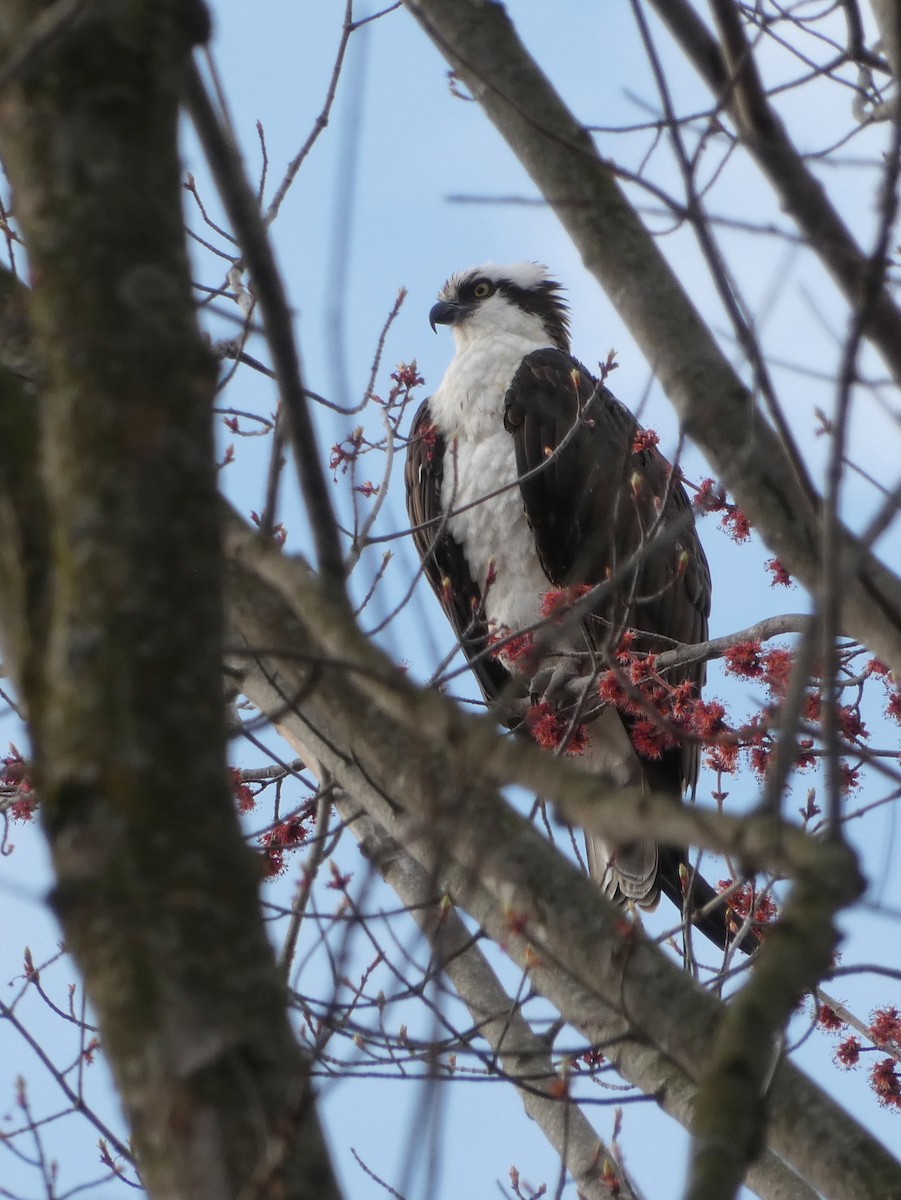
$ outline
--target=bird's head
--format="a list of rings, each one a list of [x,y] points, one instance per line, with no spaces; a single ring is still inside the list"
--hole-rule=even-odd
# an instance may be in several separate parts
[[[440,291],[438,301],[431,309],[429,318],[433,331],[438,324],[452,326],[458,349],[481,337],[507,333],[522,336],[537,345],[552,345],[569,352],[568,312],[559,283],[549,278],[547,269],[541,264],[527,262],[503,266],[490,263],[452,275]]]

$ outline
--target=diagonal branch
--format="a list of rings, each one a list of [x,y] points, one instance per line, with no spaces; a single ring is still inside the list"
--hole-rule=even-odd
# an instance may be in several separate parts
[[[615,1165],[615,1155],[600,1140],[577,1105],[570,1102],[565,1079],[558,1073],[548,1052],[547,1043],[537,1036],[505,989],[457,913],[441,906],[434,879],[402,847],[388,837],[383,828],[369,817],[359,817],[349,825],[365,853],[424,930],[446,974],[470,1012],[473,1022],[499,1059],[504,1076],[516,1084],[528,1115],[535,1119],[560,1156],[586,1200],[636,1200],[633,1188]],[[339,795],[336,803],[349,819],[359,811],[355,803]]]
[[[802,829],[764,814],[739,816],[694,806],[674,806],[670,798],[606,783],[599,774],[589,774],[527,742],[498,736],[491,721],[464,714],[437,693],[416,689],[377,648],[366,641],[352,622],[337,619],[311,570],[298,558],[288,558],[255,534],[234,510],[226,508],[226,551],[231,563],[270,589],[270,605],[278,598],[316,634],[312,643],[302,640],[291,652],[306,669],[331,668],[352,682],[362,711],[381,714],[392,723],[391,739],[402,729],[404,737],[438,746],[448,744],[458,748],[464,760],[478,764],[479,779],[500,787],[511,782],[556,800],[567,819],[617,844],[643,838],[651,826],[657,839],[673,846],[692,844],[736,859],[756,869],[791,877],[806,868],[819,851]],[[263,632],[249,643],[261,654],[280,644],[274,627],[271,636]],[[362,730],[344,740],[334,732],[335,747],[354,745]],[[288,708],[305,691],[287,690]],[[278,671],[285,672],[287,665],[279,660]]]
[[[282,731],[316,772],[326,771],[435,877],[530,976],[534,984],[593,1045],[600,1045],[625,1077],[662,1101],[688,1127],[697,1083],[709,1062],[723,1008],[638,931],[630,929],[597,888],[500,799],[495,783],[516,756],[543,776],[537,786],[554,799],[588,794],[599,785],[534,748],[501,740],[490,724],[459,712],[445,697],[417,689],[348,623],[323,621],[326,601],[313,576],[298,559],[286,560],[232,517],[225,542],[231,565],[228,587],[235,662],[244,669],[244,691],[264,713],[273,713]],[[768,1195],[799,1196],[785,1184],[785,1163],[830,1200],[856,1200],[901,1188],[901,1167],[871,1136],[789,1063],[782,1064],[771,1090],[770,1149],[748,1177]],[[857,877],[853,862],[841,846],[814,842],[772,818],[765,823],[789,839],[796,834],[809,871],[853,892]],[[632,804],[601,803],[610,830]],[[768,1186],[768,1173],[782,1171],[781,1183]],[[341,646],[341,662],[333,663],[334,641]],[[301,710],[292,701],[304,696]]]
[[[817,179],[812,175],[791,141],[781,119],[770,104],[754,62],[753,54],[733,0],[715,0],[712,6],[722,40],[722,49],[687,0],[651,0],[655,9],[702,79],[735,123],[742,145],[749,151],[779,197],[783,209],[792,216],[809,244],[823,261],[852,310],[861,303],[870,271],[868,260]],[[887,287],[881,286],[871,306],[865,330],[897,381],[901,382],[901,315]]]

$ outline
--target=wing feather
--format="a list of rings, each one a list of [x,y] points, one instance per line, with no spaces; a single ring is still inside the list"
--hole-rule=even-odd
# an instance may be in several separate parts
[[[614,581],[609,594],[584,624],[585,635],[601,660],[610,660],[623,630],[637,630],[636,648],[657,652],[707,639],[711,586],[707,561],[696,532],[690,501],[665,457],[639,437],[642,429],[630,412],[574,358],[557,349],[543,349],[523,358],[506,395],[505,425],[513,437],[523,502],[544,570],[557,587]],[[697,746],[686,743],[681,749],[665,752],[662,761],[647,763],[652,784],[680,793],[696,781]],[[670,683],[690,679],[700,690],[704,677],[703,664],[671,669]]]
[[[489,701],[496,699],[511,677],[500,662],[484,653],[488,644],[488,630],[484,615],[481,591],[472,578],[463,549],[448,531],[441,502],[441,490],[445,452],[445,440],[432,421],[427,399],[415,414],[408,444],[405,471],[407,505],[414,543],[422,561],[424,572],[454,630],[484,694]]]

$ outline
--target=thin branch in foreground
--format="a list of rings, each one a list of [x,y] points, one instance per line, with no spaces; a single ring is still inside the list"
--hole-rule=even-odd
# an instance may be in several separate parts
[[[315,541],[319,566],[336,598],[344,599],[344,566],[333,509],[302,379],[300,359],[295,343],[287,297],[255,199],[247,181],[236,146],[224,130],[208,96],[195,62],[190,65],[185,96],[195,125],[254,280],[257,298],[262,310],[301,487]],[[263,529],[263,535],[271,534],[271,529]],[[278,429],[274,449],[278,450]]]
[[[80,1096],[72,1089],[39,1042],[31,1034],[4,1002],[0,999],[0,1016],[11,1024],[34,1052],[60,1088],[74,1110],[81,1111],[107,1142],[114,1148],[117,1155],[135,1166],[134,1156],[127,1145],[119,1139],[107,1125],[99,1119],[91,1109],[85,1106]]]
[[[589,1200],[609,1200],[613,1195],[625,1200],[636,1200],[635,1190],[615,1164],[616,1156],[601,1142],[578,1107],[570,1102],[565,1081],[554,1068],[545,1040],[538,1037],[513,1002],[455,911],[435,903],[435,880],[368,816],[350,825],[363,850],[408,907],[430,941],[455,989],[469,1010],[481,1036],[487,1040],[500,1061],[505,1076],[517,1085],[526,1111],[538,1123],[577,1183],[579,1193]]]

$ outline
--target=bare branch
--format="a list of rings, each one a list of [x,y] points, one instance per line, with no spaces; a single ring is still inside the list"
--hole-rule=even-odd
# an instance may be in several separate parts
[[[238,151],[219,121],[194,63],[188,73],[187,102],[219,185],[221,195],[252,273],[265,324],[303,494],[315,538],[320,569],[334,591],[337,603],[344,595],[344,565],[330,496],[301,376],[300,361],[291,326],[290,309],[255,198],[244,175]]]
[[[723,41],[721,48],[687,0],[652,0],[653,5],[700,75],[736,123],[743,145],[749,150],[778,194],[785,210],[791,214],[829,270],[853,311],[859,305],[869,274],[867,258],[828,199],[825,189],[812,175],[793,146],[779,116],[771,106],[756,71],[753,56],[733,0],[714,0],[713,8]],[[901,382],[901,315],[887,288],[881,286],[872,300],[865,329],[897,381]]]
[[[545,1042],[536,1035],[502,985],[458,915],[441,904],[433,878],[368,816],[353,821],[351,827],[363,850],[412,913],[428,937],[443,968],[472,1015],[475,1026],[499,1058],[504,1075],[517,1085],[527,1113],[537,1122],[573,1176],[580,1194],[591,1200],[608,1200],[612,1195],[635,1200],[634,1190],[616,1167],[613,1153],[601,1142],[578,1107],[571,1102],[565,1078],[555,1068]],[[339,806],[351,808],[353,801],[339,799]]]
[[[666,1096],[686,1123],[690,1120],[693,1086],[710,1060],[711,1034],[721,1017],[717,1002],[675,967],[637,931],[623,931],[622,918],[593,885],[500,800],[490,781],[530,777],[545,795],[596,806],[606,831],[625,841],[636,810],[620,791],[606,803],[598,798],[598,784],[533,747],[502,741],[489,724],[461,714],[443,697],[418,691],[348,624],[324,622],[324,600],[308,571],[297,560],[285,561],[230,520],[226,542],[232,563],[229,604],[234,628],[246,644],[244,690],[264,712],[275,710],[281,731],[317,772],[324,770],[413,854],[529,973],[536,987],[594,1044],[603,1045],[621,1072],[651,1094],[663,1086],[660,1071],[666,1073]],[[772,1149],[831,1200],[850,1200],[901,1184],[901,1166],[794,1068],[784,1063],[772,1085],[770,1136]],[[782,847],[797,846],[797,877],[806,881],[820,874],[837,888],[856,887],[856,873],[846,851],[764,818],[752,838],[776,829]],[[319,670],[313,691],[305,681],[309,672],[293,658],[252,652],[265,639],[330,654],[333,639],[362,670]],[[302,712],[292,708],[291,697],[303,689],[307,697]],[[654,804],[654,836],[667,818]],[[769,1156],[750,1173],[778,1169]],[[691,814],[671,807],[675,821],[690,821]],[[716,813],[710,828],[727,829]],[[507,770],[522,753],[519,770]]]

